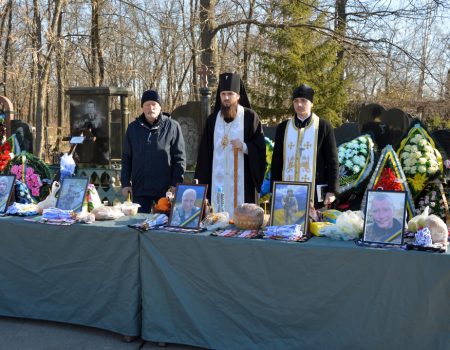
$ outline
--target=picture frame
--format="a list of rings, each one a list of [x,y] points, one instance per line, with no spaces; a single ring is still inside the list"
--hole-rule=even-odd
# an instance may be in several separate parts
[[[405,227],[406,205],[406,191],[391,191],[369,190],[367,192],[363,235],[362,242],[380,243],[388,245],[403,245],[403,232]]]
[[[273,184],[273,191],[271,209],[271,215],[270,222],[271,226],[277,226],[299,224],[302,226],[302,231],[305,235],[308,231],[309,205],[309,199],[311,188],[311,183],[295,182],[291,182],[275,181]]]
[[[8,203],[10,202],[12,195],[15,183],[16,177],[15,175],[0,175],[0,214],[4,214],[7,211],[8,207]]]
[[[87,188],[90,180],[86,177],[67,177],[63,179],[57,200],[56,208],[64,210],[72,210],[77,213],[82,211],[83,204],[85,199]]]
[[[202,216],[204,209],[207,190],[207,185],[197,184],[177,184],[176,189],[174,203],[172,206],[168,223],[168,226],[173,227],[189,228],[194,229],[199,229]]]

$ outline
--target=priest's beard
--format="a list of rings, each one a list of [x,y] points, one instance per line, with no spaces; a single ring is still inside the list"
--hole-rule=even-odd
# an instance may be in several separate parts
[[[223,117],[225,122],[229,123],[230,122],[234,120],[237,114],[237,109],[238,105],[236,104],[225,106],[222,103],[221,106],[221,114]]]

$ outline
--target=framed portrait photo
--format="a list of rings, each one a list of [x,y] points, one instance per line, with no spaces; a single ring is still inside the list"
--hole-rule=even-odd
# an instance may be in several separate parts
[[[403,244],[403,232],[405,224],[406,206],[406,192],[370,190],[367,193],[367,198],[365,214],[363,237],[363,241],[395,245],[399,245]]]
[[[291,182],[279,182],[275,181],[273,184],[273,192],[271,210],[271,219],[270,221],[272,226],[277,226],[298,224],[302,226],[302,232],[306,233],[308,228],[309,206],[309,195],[311,188],[311,183]]]
[[[207,189],[207,185],[185,184],[177,184],[174,203],[171,209],[170,218],[169,216],[168,226],[174,227],[191,228],[197,229],[199,228],[202,215],[204,208]]]
[[[59,193],[59,196],[57,200],[56,207],[63,210],[72,210],[75,212],[81,212],[87,189],[89,181],[87,177],[67,177],[63,179]]]
[[[14,187],[16,176],[14,175],[0,175],[0,213],[3,214],[5,213],[8,207],[8,204],[11,198]]]

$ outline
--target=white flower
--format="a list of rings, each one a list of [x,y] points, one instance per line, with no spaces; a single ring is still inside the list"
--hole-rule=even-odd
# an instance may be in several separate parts
[[[426,152],[433,153],[434,150],[432,146],[428,144],[429,145],[424,146],[424,149]]]
[[[423,139],[419,141],[419,145],[424,147],[428,145],[429,143],[425,140]]]
[[[403,170],[405,173],[409,173],[410,171],[410,167],[409,166],[405,166],[404,165]]]
[[[428,204],[429,203],[429,199],[427,195],[424,199],[425,204]]]
[[[426,164],[427,161],[428,160],[422,157],[418,159],[419,164],[423,165]]]
[[[406,164],[410,166],[412,166],[416,164],[416,159],[412,157],[407,159],[406,160]]]
[[[353,164],[350,160],[346,160],[345,162],[345,166],[350,169],[352,169],[353,165]]]
[[[401,157],[403,159],[405,159],[410,157],[410,153],[408,152],[402,152]]]
[[[422,153],[419,151],[417,151],[413,153],[413,156],[417,159],[421,158],[422,157]]]
[[[356,173],[359,173],[361,169],[358,165],[354,165],[352,170]]]
[[[421,173],[425,173],[427,172],[427,168],[425,166],[421,165],[419,166],[418,167],[418,172]]]
[[[411,167],[410,169],[410,173],[413,174],[417,173],[416,172],[416,167]]]
[[[404,148],[405,151],[409,152],[411,149],[411,145],[406,145]]]
[[[436,167],[430,166],[427,170],[427,172],[431,175],[435,174],[438,170],[438,168]]]
[[[418,150],[417,146],[416,145],[412,145],[411,148],[411,152],[417,152]]]
[[[431,207],[435,207],[436,203],[435,205],[435,202],[432,202],[430,203]]]

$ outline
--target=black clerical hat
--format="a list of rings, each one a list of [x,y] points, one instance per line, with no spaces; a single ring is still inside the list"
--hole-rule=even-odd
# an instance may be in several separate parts
[[[225,91],[232,91],[240,95],[239,104],[247,108],[251,108],[251,107],[244,85],[242,80],[239,74],[235,73],[222,73],[219,77],[219,82],[217,91],[216,95],[216,99],[214,111],[220,110],[221,101],[220,98],[220,92]]]
[[[310,101],[311,102],[313,102],[314,92],[314,90],[309,86],[305,84],[301,84],[301,85],[294,89],[292,99],[299,98],[304,98]]]
[[[233,73],[221,73],[219,77],[219,81],[218,90],[219,92],[226,91],[232,91],[238,94],[240,94],[241,81],[241,78],[239,74]]]

